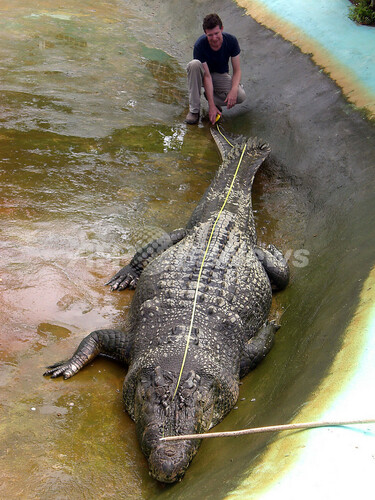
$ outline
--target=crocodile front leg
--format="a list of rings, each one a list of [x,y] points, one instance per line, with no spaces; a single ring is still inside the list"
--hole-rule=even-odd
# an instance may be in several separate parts
[[[73,356],[69,360],[59,362],[47,367],[47,371],[42,375],[46,376],[50,375],[53,379],[62,375],[66,380],[74,375],[84,366],[94,359],[98,354],[105,354],[128,365],[131,343],[129,336],[118,330],[95,330],[82,340]]]
[[[259,260],[262,264],[269,278],[274,289],[281,290],[285,288],[289,281],[289,267],[282,253],[274,245],[270,244],[266,249],[256,246],[254,250]]]
[[[186,234],[186,229],[177,229],[170,233],[166,234],[155,240],[149,243],[136,252],[130,263],[114,275],[105,285],[110,285],[112,291],[116,290],[120,291],[128,287],[134,289],[144,268],[154,259],[168,248],[172,246],[184,238]]]
[[[258,333],[253,337],[245,345],[240,365],[240,378],[244,377],[247,373],[256,367],[268,353],[272,347],[274,342],[274,335],[279,328],[280,327],[273,322],[269,322],[267,321],[260,329]]]

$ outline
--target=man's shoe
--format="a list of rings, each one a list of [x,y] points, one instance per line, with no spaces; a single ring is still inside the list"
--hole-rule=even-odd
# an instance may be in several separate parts
[[[199,113],[193,113],[189,111],[189,112],[186,117],[185,122],[188,124],[194,124],[198,123],[199,119]]]

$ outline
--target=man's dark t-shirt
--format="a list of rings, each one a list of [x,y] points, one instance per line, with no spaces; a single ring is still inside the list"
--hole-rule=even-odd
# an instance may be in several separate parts
[[[217,51],[212,50],[204,33],[196,42],[194,46],[193,55],[194,59],[198,59],[203,63],[207,63],[211,73],[229,73],[229,67],[228,62],[230,57],[234,57],[240,54],[240,49],[238,41],[236,37],[230,34],[223,32],[223,42],[221,48]]]

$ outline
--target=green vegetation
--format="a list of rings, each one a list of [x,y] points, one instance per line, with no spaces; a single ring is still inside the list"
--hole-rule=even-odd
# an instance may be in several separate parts
[[[353,5],[350,9],[349,14],[349,18],[357,23],[362,24],[369,25],[375,23],[375,4],[374,0],[361,0],[357,1],[352,1]]]

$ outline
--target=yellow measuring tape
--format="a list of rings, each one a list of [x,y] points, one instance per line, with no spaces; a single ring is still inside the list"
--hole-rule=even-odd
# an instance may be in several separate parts
[[[222,133],[218,124],[216,124],[217,129],[220,134],[231,147],[233,148],[234,146],[223,133]]]
[[[173,400],[178,390],[182,375],[186,360],[192,331],[196,308],[199,287],[204,265],[216,226],[221,214],[224,209],[230,195],[240,166],[246,149],[246,144],[245,144],[242,151],[239,161],[226,197],[221,207],[217,217],[213,225],[206,248],[204,254],[200,268],[198,276],[196,288],[195,290],[193,306],[190,324],[184,354],[180,371],[176,387],[172,399]],[[219,132],[225,139],[231,147],[234,147],[222,133],[217,124],[217,128]]]

